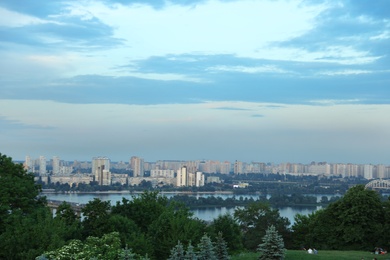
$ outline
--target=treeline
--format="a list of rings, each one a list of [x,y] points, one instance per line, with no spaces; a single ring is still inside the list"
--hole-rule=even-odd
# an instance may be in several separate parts
[[[54,217],[47,206],[45,199],[39,196],[40,187],[34,183],[32,175],[25,172],[22,166],[13,163],[11,158],[0,154],[0,259],[169,259],[184,259],[174,258],[172,254],[180,251],[180,243],[186,247],[186,253],[191,252],[199,256],[217,247],[219,235],[226,244],[227,253],[231,255],[246,251],[256,251],[270,226],[283,238],[286,248],[291,249],[306,247],[314,247],[319,250],[323,249],[354,250],[371,249],[375,247],[390,248],[390,200],[383,201],[377,192],[365,189],[363,185],[358,185],[352,188],[340,199],[326,207],[307,216],[298,214],[295,219],[295,224],[291,227],[288,219],[280,216],[279,211],[263,201],[255,201],[235,210],[234,215],[222,215],[208,223],[193,216],[188,207],[182,203],[160,195],[157,191],[147,191],[129,200],[124,198],[113,206],[108,202],[95,199],[87,203],[82,210],[83,219],[77,216],[70,205],[66,203],[61,204]],[[212,259],[228,259],[222,257]]]
[[[181,202],[185,205],[190,208],[197,208],[224,207],[231,208],[239,206],[245,206],[255,202],[267,203],[274,207],[285,206],[309,206],[326,205],[336,201],[341,197],[337,196],[332,196],[329,200],[327,196],[323,196],[321,200],[317,202],[317,196],[312,196],[300,194],[285,195],[283,194],[273,194],[268,200],[266,196],[259,196],[256,200],[252,197],[236,196],[225,198],[218,196],[198,197],[186,195],[176,195],[170,198],[171,201],[177,201]]]

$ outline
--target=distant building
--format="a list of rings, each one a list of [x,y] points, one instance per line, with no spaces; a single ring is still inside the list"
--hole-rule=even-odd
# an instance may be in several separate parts
[[[92,161],[92,173],[95,177],[95,181],[97,181],[99,185],[111,185],[111,179],[110,164],[110,160],[106,157],[94,157]]]
[[[143,177],[144,175],[144,159],[134,156],[130,159],[131,170],[132,168],[133,172],[133,177]]]
[[[35,167],[34,166],[34,161],[32,160],[30,156],[26,156],[25,159],[24,165],[23,165],[25,170],[28,172],[34,172],[35,168],[34,170]]]
[[[201,187],[205,185],[205,177],[203,173],[198,171],[195,174],[195,186],[197,187]]]
[[[241,174],[245,173],[243,171],[243,163],[241,161],[237,161],[237,159],[234,164],[234,174]]]
[[[39,174],[41,175],[45,175],[47,171],[46,170],[46,158],[44,156],[40,156],[39,159]]]
[[[150,177],[155,177],[153,178],[161,177],[170,178],[174,178],[174,172],[175,174],[174,170],[166,170],[154,169],[150,171]]]
[[[75,183],[76,186],[81,183],[88,184],[93,180],[93,176],[92,175],[82,174],[72,174],[70,175],[54,175],[50,177],[50,182],[56,184],[54,183],[64,184],[68,184],[72,187]]]
[[[184,186],[188,186],[188,178],[187,174],[188,174],[186,166],[182,166],[177,172],[177,186],[180,187]]]
[[[221,183],[220,178],[215,176],[211,176],[207,177],[207,183]]]
[[[52,169],[53,175],[58,175],[60,172],[60,158],[58,156],[54,156],[52,162]]]
[[[364,168],[363,174],[364,178],[369,180],[374,178],[373,175],[373,169],[374,169],[373,165],[369,164],[366,164],[365,163]]]
[[[327,163],[313,163],[309,166],[308,171],[309,174],[318,175],[330,175],[330,165]]]

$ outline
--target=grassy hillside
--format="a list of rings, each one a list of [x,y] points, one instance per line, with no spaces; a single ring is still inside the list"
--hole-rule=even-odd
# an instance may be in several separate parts
[[[370,252],[362,251],[318,251],[318,254],[314,255],[315,254],[309,254],[305,251],[299,250],[288,250],[286,254],[285,260],[309,260],[307,259],[316,260],[362,260],[360,259],[369,260],[375,259],[382,260],[390,260],[390,254],[382,255],[376,255]],[[252,253],[242,254],[233,256],[231,260],[256,260],[260,254]]]

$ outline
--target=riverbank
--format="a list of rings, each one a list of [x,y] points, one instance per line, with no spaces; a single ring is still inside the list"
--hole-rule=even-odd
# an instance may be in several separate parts
[[[125,190],[119,191],[115,190],[103,191],[57,191],[50,189],[43,189],[41,193],[42,194],[141,194],[145,192],[143,191],[135,191]],[[218,194],[231,195],[235,193],[232,191],[195,191],[197,192],[189,191],[159,191],[159,194],[181,194],[186,195],[207,194]]]

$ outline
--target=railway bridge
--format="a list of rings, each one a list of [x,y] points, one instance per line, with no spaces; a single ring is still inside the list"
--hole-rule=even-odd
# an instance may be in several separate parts
[[[366,184],[365,187],[366,188],[377,190],[390,190],[390,180],[384,179],[375,179]]]

